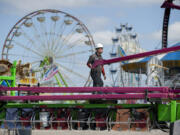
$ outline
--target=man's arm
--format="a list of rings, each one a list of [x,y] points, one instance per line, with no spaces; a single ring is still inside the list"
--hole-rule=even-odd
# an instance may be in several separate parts
[[[104,71],[104,66],[102,66],[102,73],[104,77],[104,80],[106,80],[105,69]]]
[[[92,68],[93,58],[93,56],[90,56],[88,60],[87,65],[89,68]]]
[[[92,65],[89,63],[87,63],[87,66],[90,68],[92,68]]]

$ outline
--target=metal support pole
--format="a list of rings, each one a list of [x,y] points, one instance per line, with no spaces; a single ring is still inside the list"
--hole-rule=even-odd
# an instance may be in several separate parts
[[[15,87],[16,85],[16,63],[18,62],[14,61],[13,64],[13,65],[11,69],[11,73],[12,79],[11,82],[12,80],[11,87]],[[15,91],[11,91],[11,96],[15,96],[16,92]]]
[[[176,108],[177,106],[176,101],[171,101],[171,115],[170,113],[171,117],[171,123],[176,121]]]

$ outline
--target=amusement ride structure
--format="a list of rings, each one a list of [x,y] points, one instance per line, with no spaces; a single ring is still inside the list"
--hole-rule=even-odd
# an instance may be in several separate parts
[[[112,44],[112,49],[110,53],[110,57],[113,58],[117,57],[121,57],[125,56],[139,53],[144,51],[140,46],[138,40],[137,34],[134,31],[132,26],[128,26],[128,24],[121,24],[119,28],[118,26],[115,30],[116,32],[116,36],[112,38],[113,46]],[[125,87],[129,86],[133,87],[138,86],[139,82],[140,74],[137,74],[126,72],[122,69],[122,65],[126,64],[133,61],[126,61],[124,62],[117,63],[115,64],[111,64],[110,68],[110,72],[112,80],[112,86],[115,87]]]
[[[31,129],[78,130],[127,130],[146,131],[152,129],[160,129],[173,135],[175,122],[180,119],[180,94],[179,85],[180,61],[179,57],[180,43],[167,48],[168,26],[169,18],[171,9],[180,9],[180,5],[175,5],[172,0],[166,0],[161,7],[165,9],[162,36],[162,49],[145,52],[136,45],[131,53],[130,49],[127,54],[124,53],[126,49],[123,39],[119,37],[120,43],[118,46],[114,37],[113,41],[116,51],[112,50],[111,55],[116,56],[110,59],[95,61],[93,67],[100,65],[110,65],[110,70],[114,70],[114,72],[118,72],[122,70],[123,74],[132,75],[138,80],[140,74],[147,74],[147,86],[140,87],[140,85],[127,85],[125,79],[118,81],[125,87],[121,87],[115,80],[119,76],[118,74],[111,76],[114,80],[112,81],[113,87],[86,87],[90,85],[89,75],[85,70],[86,60],[87,54],[91,55],[94,50],[94,42],[92,37],[86,26],[79,20],[73,16],[64,12],[56,10],[41,10],[28,14],[15,24],[9,33],[5,41],[2,53],[2,59],[0,62],[0,102],[0,124],[1,128],[7,129],[8,133],[12,130],[18,134],[20,129]],[[130,100],[137,99],[146,101],[146,103],[136,104],[118,103],[117,100]],[[116,30],[125,29],[132,29],[127,25],[123,25]],[[131,35],[133,42],[135,42],[136,35]],[[117,66],[109,64],[118,64],[119,71],[115,71]],[[65,101],[63,102],[46,102],[44,101]],[[123,55],[117,55],[118,50]],[[162,58],[156,56],[164,54]],[[6,135],[6,130],[2,133]],[[72,85],[74,83],[79,85]],[[85,102],[78,102],[83,100]]]

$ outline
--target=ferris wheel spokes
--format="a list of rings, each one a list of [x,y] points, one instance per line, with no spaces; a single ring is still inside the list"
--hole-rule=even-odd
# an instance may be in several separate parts
[[[16,41],[12,41],[15,43],[17,43],[15,44],[27,50],[28,51],[32,52],[38,56],[41,57],[43,57],[43,55],[32,49],[28,47],[27,47],[24,45]]]
[[[56,46],[54,50],[55,52],[57,49],[58,45],[62,39],[63,38],[63,34],[65,30],[66,26],[68,26],[72,24],[72,20],[67,19],[65,20],[64,20],[60,26],[60,32],[59,30],[60,35],[58,39],[56,41],[55,39],[54,45]],[[64,18],[68,18],[67,17],[69,18],[70,17],[66,15]],[[62,30],[61,31],[61,29],[62,29]]]
[[[61,47],[57,48],[56,52],[57,50],[57,52],[62,51],[60,50],[64,47],[65,43],[66,40],[70,40],[70,38],[71,38],[74,33],[75,35],[75,31],[74,30],[76,26],[74,26],[71,30],[64,38],[62,36],[61,45],[62,43]],[[58,42],[57,44],[59,44]]]
[[[33,41],[33,40],[25,31],[21,29],[22,33],[22,37],[23,35],[25,39],[26,38],[35,48],[39,46]]]
[[[60,58],[64,58],[77,55],[79,54],[83,54],[91,51],[92,50],[82,50],[84,51],[75,52],[63,55],[54,57],[57,59]]]
[[[61,18],[59,16],[57,16],[57,14],[55,16],[51,16],[51,20],[53,21],[51,22],[51,26],[50,26],[50,35],[49,35],[49,39],[47,40],[52,41],[52,44],[53,44],[53,40],[54,40],[52,35],[55,34],[56,24],[57,24],[57,22]],[[52,46],[51,46],[52,47]],[[51,49],[52,49],[52,48]]]
[[[62,68],[71,73],[77,76],[78,77],[85,79],[86,79],[88,78],[84,76],[77,72],[72,70],[73,69],[70,69],[67,67],[61,64],[58,64],[60,68]]]
[[[42,45],[43,47],[44,48],[40,48],[44,50],[45,49],[47,49],[45,45],[46,45],[46,38],[45,40],[44,36],[39,36],[43,34],[42,33],[38,31],[35,24],[34,25],[35,22],[30,18],[28,18],[28,21],[31,20],[28,24],[30,23],[31,25],[27,27],[33,34],[31,35],[37,40],[35,41],[32,40],[32,37],[28,36],[28,34],[26,34],[26,33],[22,28],[21,31],[23,31],[25,38],[26,38],[32,43],[35,48],[37,48],[38,51],[40,49],[39,46]],[[35,42],[38,42],[38,44],[35,44]],[[32,30],[31,28],[32,26]],[[39,43],[40,45],[38,45]]]
[[[46,41],[45,42],[44,36],[40,36],[41,34],[38,30],[34,24],[33,22],[32,26],[33,30],[32,30],[35,38],[43,47],[43,48],[47,49],[45,45]]]
[[[62,51],[64,52],[72,48],[79,43],[84,42],[86,40],[81,38],[84,38],[82,37],[81,37],[75,41],[72,42],[66,45],[68,46],[68,47]]]

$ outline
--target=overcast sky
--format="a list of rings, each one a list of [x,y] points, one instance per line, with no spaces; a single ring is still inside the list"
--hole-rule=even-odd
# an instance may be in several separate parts
[[[48,8],[51,9],[56,9],[64,11],[69,13],[75,16],[81,20],[88,28],[92,34],[94,38],[95,42],[101,42],[107,45],[111,45],[111,39],[114,32],[114,28],[119,26],[120,23],[128,23],[133,26],[135,30],[139,35],[140,45],[144,48],[148,50],[152,50],[157,46],[161,47],[161,32],[162,24],[164,9],[159,8],[163,2],[163,0],[0,0],[0,42],[2,47],[4,40],[10,29],[20,18],[29,13],[35,10]],[[179,41],[180,37],[180,11],[173,10],[171,15],[169,37],[169,43],[171,44]]]

